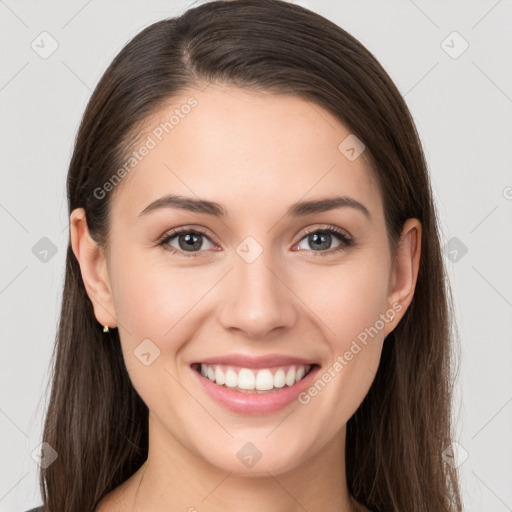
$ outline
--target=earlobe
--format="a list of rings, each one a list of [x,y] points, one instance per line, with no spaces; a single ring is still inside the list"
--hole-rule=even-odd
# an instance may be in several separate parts
[[[391,276],[388,300],[388,306],[399,311],[394,318],[389,324],[386,330],[386,335],[394,329],[405,313],[411,302],[414,295],[417,279],[421,254],[422,225],[418,219],[413,218],[407,220],[404,224],[400,240],[397,245],[396,254]]]
[[[82,208],[77,208],[70,214],[70,234],[72,250],[79,263],[84,284],[87,293],[92,303],[96,319],[101,325],[116,326],[117,322],[110,283],[104,251],[91,237],[89,232],[85,215],[85,210]]]

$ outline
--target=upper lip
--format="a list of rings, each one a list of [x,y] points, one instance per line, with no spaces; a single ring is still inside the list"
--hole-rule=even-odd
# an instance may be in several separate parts
[[[211,364],[228,365],[254,369],[269,368],[278,366],[299,365],[308,365],[318,364],[311,360],[290,356],[275,354],[270,354],[263,356],[253,356],[238,354],[229,354],[225,355],[202,359],[199,361],[195,361],[191,364]]]

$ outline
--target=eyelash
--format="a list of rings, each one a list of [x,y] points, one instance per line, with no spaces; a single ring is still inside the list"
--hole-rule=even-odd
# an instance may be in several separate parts
[[[338,247],[324,251],[311,251],[315,257],[318,256],[324,256],[339,252],[355,244],[354,241],[350,238],[341,230],[333,226],[328,226],[324,228],[315,228],[308,230],[302,234],[301,238],[294,245],[299,243],[310,234],[315,233],[325,233],[335,235],[341,243]],[[166,233],[160,238],[158,245],[169,251],[173,254],[180,253],[185,257],[190,258],[194,258],[204,251],[199,251],[188,253],[167,245],[169,241],[183,233],[202,235],[209,239],[211,239],[206,232],[200,228],[196,228],[192,229],[184,227],[182,228],[177,228]]]

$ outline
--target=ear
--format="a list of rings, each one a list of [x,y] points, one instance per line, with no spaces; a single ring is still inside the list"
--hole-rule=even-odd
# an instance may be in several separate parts
[[[392,320],[386,323],[384,331],[385,336],[391,332],[397,325],[405,313],[411,302],[414,294],[419,267],[421,251],[421,238],[422,228],[419,219],[408,219],[404,224],[401,236],[397,246],[396,255],[391,274],[389,286],[388,302],[388,306],[395,314]]]
[[[115,327],[117,322],[104,250],[90,236],[85,215],[85,210],[82,208],[77,208],[70,214],[70,233],[72,249],[79,263],[84,284],[87,293],[93,305],[95,317],[101,325],[106,325],[110,327]]]

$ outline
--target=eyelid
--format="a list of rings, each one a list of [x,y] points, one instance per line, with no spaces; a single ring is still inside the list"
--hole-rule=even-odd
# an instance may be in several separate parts
[[[162,243],[169,238],[172,238],[180,234],[185,233],[195,232],[204,236],[217,245],[218,245],[214,237],[209,234],[205,228],[199,227],[195,227],[186,225],[184,226],[179,226],[175,228],[170,229],[160,236],[158,240],[158,244]]]
[[[300,237],[298,241],[300,242],[304,237],[316,232],[321,232],[323,231],[334,234],[346,239],[347,241],[353,243],[353,238],[347,231],[343,229],[333,225],[326,224],[322,226],[317,225],[306,229],[302,232]]]

